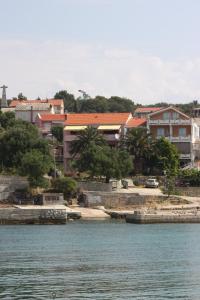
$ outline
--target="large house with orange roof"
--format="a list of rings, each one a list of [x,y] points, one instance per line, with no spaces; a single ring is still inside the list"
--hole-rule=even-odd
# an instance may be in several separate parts
[[[66,174],[69,170],[69,167],[71,159],[70,148],[71,142],[75,140],[80,132],[84,130],[89,126],[95,127],[104,137],[109,144],[114,147],[119,143],[120,137],[127,133],[128,129],[140,126],[144,126],[146,122],[146,119],[134,119],[131,113],[90,113],[84,114],[67,114],[67,118],[64,124],[64,167]]]

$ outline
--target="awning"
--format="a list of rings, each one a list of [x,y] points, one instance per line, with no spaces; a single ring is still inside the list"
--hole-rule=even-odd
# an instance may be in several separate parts
[[[121,126],[122,125],[100,125],[98,128],[98,130],[119,130]]]
[[[64,129],[64,130],[73,131],[79,131],[84,130],[88,127],[86,126],[82,126],[84,125],[80,126],[82,125],[78,126],[73,126],[67,125],[69,126],[65,126]]]

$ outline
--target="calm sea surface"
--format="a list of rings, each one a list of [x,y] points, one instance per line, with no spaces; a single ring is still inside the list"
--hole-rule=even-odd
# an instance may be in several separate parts
[[[200,300],[200,225],[175,224],[157,225],[137,225],[122,223],[102,222],[73,222],[63,226],[0,226],[0,299],[95,299],[118,299],[195,299]]]

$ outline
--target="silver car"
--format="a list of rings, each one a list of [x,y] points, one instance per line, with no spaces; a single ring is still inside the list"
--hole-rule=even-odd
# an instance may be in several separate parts
[[[150,178],[146,181],[145,186],[145,187],[150,188],[158,188],[159,184],[159,183],[156,179],[152,178]]]

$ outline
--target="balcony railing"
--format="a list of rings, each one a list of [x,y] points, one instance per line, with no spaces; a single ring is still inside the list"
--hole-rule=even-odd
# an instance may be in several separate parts
[[[164,138],[172,142],[189,142],[191,141],[191,137],[190,135],[185,137],[179,136],[174,137],[176,136],[158,136],[155,138],[159,139],[163,137]]]
[[[103,137],[108,141],[114,141],[119,140],[120,136],[119,134],[104,134]]]
[[[180,154],[180,158],[183,159],[191,159],[191,154]]]
[[[181,119],[175,120],[171,119],[165,120],[160,119],[158,120],[149,119],[148,123],[150,124],[148,125],[171,125],[169,124],[174,125],[190,125],[191,123],[191,121],[189,120],[185,120]]]
[[[184,136],[186,137],[181,136],[175,137],[174,136],[170,137],[170,141],[173,142],[190,142],[191,140],[191,136],[190,135],[188,136]]]

